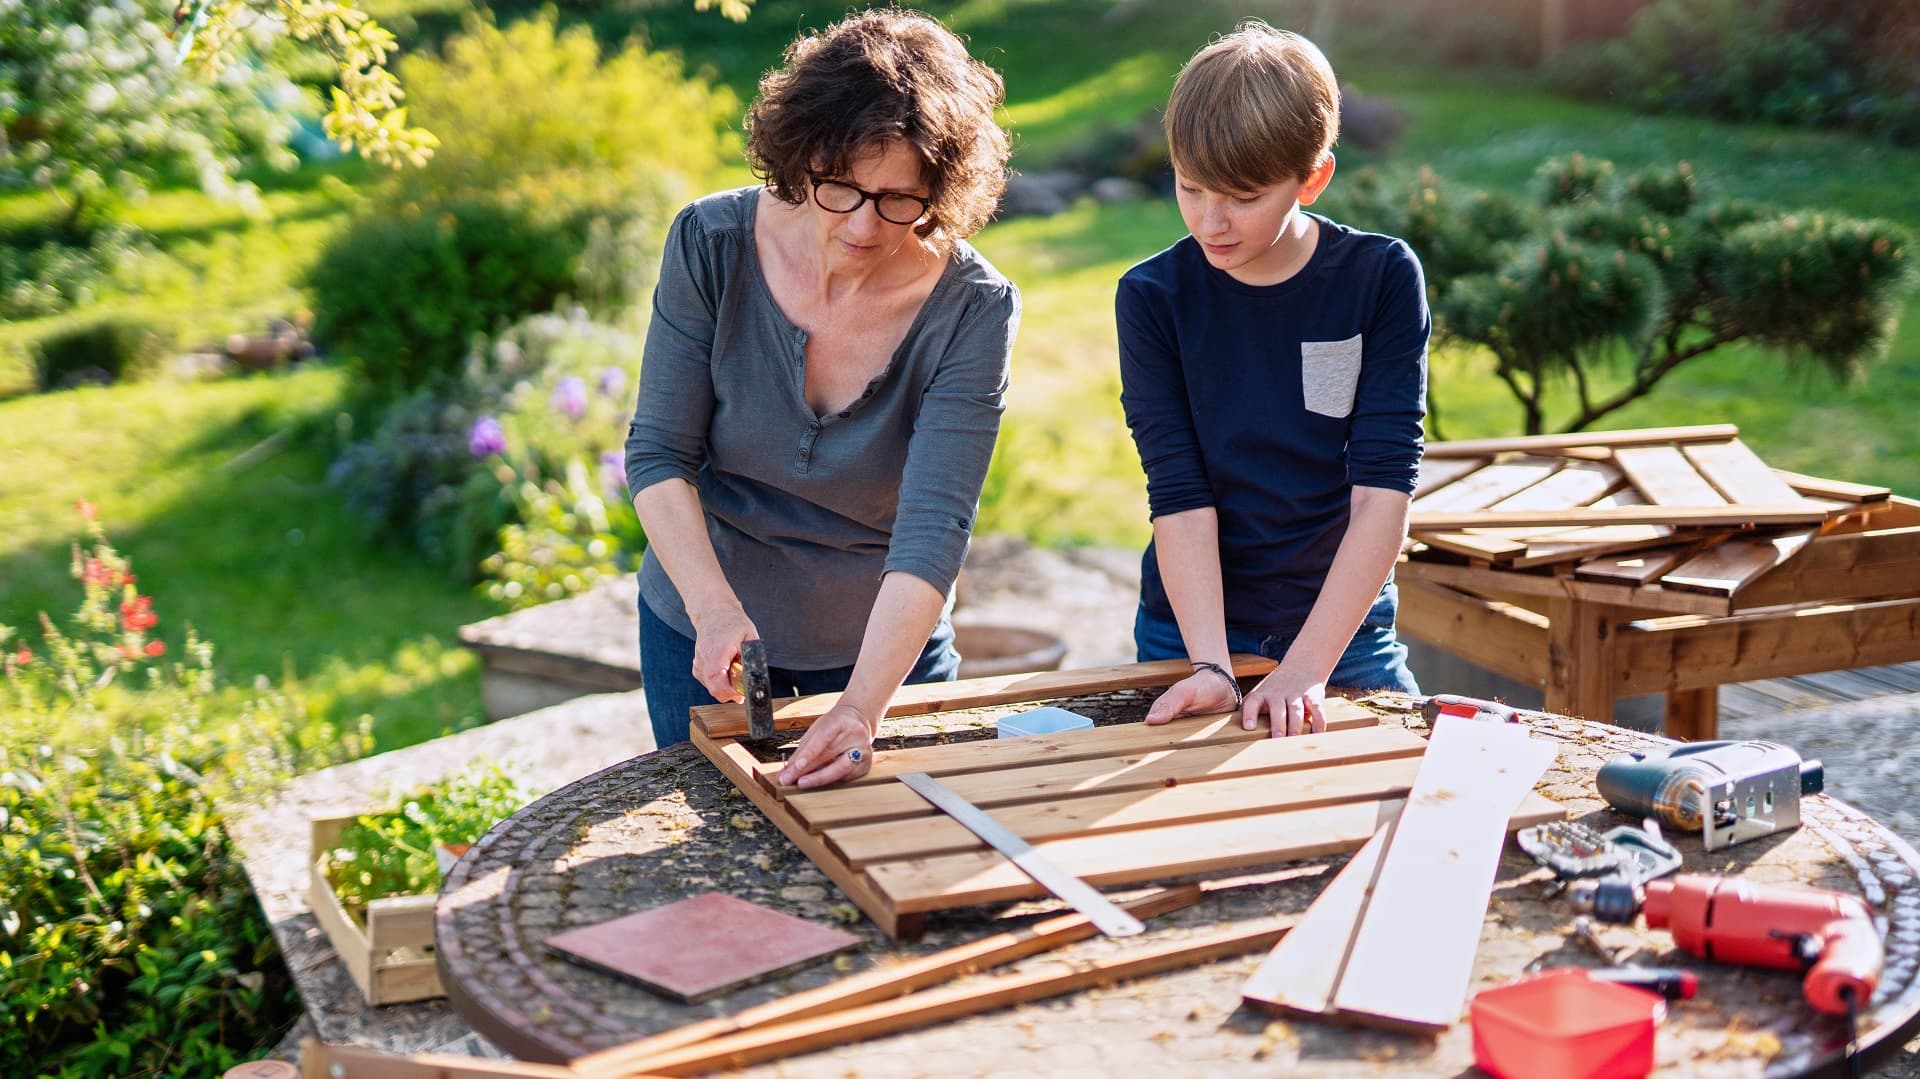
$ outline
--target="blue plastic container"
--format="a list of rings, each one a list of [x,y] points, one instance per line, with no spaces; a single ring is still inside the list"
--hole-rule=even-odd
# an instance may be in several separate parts
[[[1095,725],[1091,718],[1061,708],[1048,706],[1002,717],[997,722],[998,737],[1004,738],[1035,734],[1048,734],[1081,729],[1090,729]]]

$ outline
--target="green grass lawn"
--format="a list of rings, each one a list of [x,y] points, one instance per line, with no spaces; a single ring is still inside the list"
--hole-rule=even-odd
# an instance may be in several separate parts
[[[455,627],[491,612],[443,569],[405,552],[371,546],[324,481],[346,385],[338,371],[323,370],[202,385],[152,382],[0,401],[0,622],[73,606],[66,568],[75,499],[90,498],[155,595],[169,642],[190,622],[216,642],[227,674],[277,676],[290,664],[313,707],[340,721],[372,713],[382,746],[397,746],[479,718],[477,666],[454,642]],[[986,492],[980,526],[1056,543],[1139,543],[1146,534],[1143,482],[1118,407],[1112,306],[1113,284],[1125,268],[1183,235],[1177,212],[1163,201],[1101,207],[1088,201],[1057,217],[995,223],[975,243],[1024,289],[1025,312],[1002,443]],[[1433,72],[1351,58],[1332,54],[1354,87],[1392,99],[1409,119],[1403,139],[1388,153],[1340,152],[1344,174],[1366,165],[1401,174],[1429,165],[1451,182],[1521,191],[1542,159],[1578,149],[1629,168],[1686,158],[1710,189],[1776,203],[1887,217],[1920,234],[1920,153],[1846,136],[1645,116],[1547,94],[1527,75]],[[126,212],[153,237],[160,253],[82,312],[0,326],[0,399],[24,389],[26,345],[53,326],[112,313],[150,320],[191,346],[303,306],[299,278],[359,196],[371,170],[339,164],[263,179],[265,214],[252,217],[190,191],[161,191]],[[1134,121],[1162,104],[1178,64],[1212,33],[1229,30],[1238,10],[1219,0],[1164,1],[1121,20],[1105,0],[963,0],[934,6],[1006,75],[1017,167],[1033,172],[1105,127]],[[1851,385],[1792,369],[1758,349],[1732,348],[1695,363],[1609,422],[1613,427],[1732,420],[1768,458],[1785,467],[1913,489],[1920,462],[1920,297],[1909,302],[1890,356]],[[744,27],[674,0],[645,5],[605,4],[586,15],[609,41],[639,27],[746,95],[795,31],[844,9],[762,0]],[[1514,432],[1520,415],[1479,353],[1444,349],[1434,357],[1436,400],[1451,438]],[[458,28],[463,0],[381,0],[372,6],[413,42],[427,45]],[[42,199],[0,196],[0,227],[53,213]],[[281,429],[296,432],[283,450],[248,468],[227,468],[235,457]]]

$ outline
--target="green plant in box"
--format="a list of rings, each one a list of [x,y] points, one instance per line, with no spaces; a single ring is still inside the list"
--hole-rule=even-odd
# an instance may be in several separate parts
[[[398,810],[361,816],[343,831],[329,858],[329,879],[345,910],[363,920],[367,904],[376,899],[434,893],[441,880],[434,848],[472,843],[528,801],[526,792],[517,780],[496,764],[478,764],[440,783],[422,787],[407,795]]]

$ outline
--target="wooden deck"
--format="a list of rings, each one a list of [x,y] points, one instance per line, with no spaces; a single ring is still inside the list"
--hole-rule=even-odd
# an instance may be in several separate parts
[[[1920,662],[1826,672],[1810,675],[1730,684],[1720,688],[1719,715],[1722,722],[1800,709],[1822,707],[1895,694],[1920,693]]]

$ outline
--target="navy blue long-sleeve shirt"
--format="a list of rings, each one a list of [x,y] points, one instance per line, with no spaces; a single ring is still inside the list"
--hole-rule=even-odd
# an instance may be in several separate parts
[[[1131,268],[1119,284],[1116,303],[1124,408],[1146,475],[1152,517],[1209,507],[1216,509],[1227,628],[1272,634],[1296,632],[1311,611],[1346,529],[1354,485],[1412,493],[1423,445],[1427,343],[1431,326],[1421,266],[1405,242],[1316,218],[1320,230],[1314,255],[1296,275],[1274,286],[1250,286],[1211,266],[1191,236]],[[1174,618],[1151,544],[1143,557],[1142,601],[1152,615]]]

